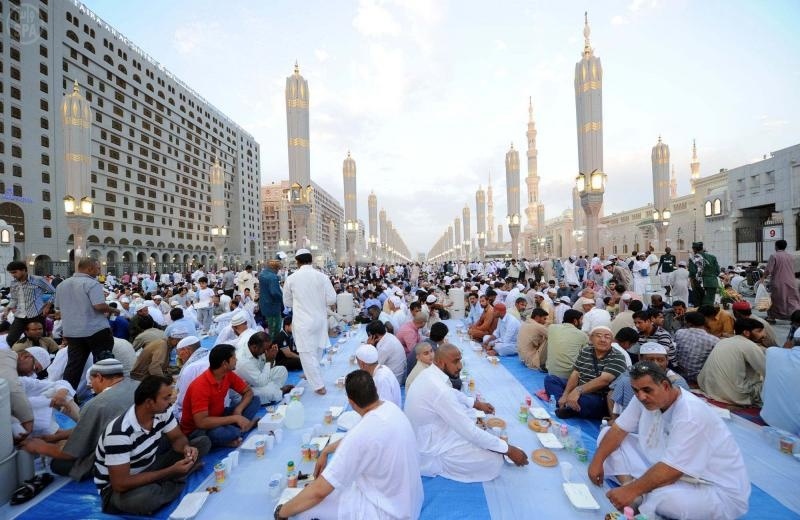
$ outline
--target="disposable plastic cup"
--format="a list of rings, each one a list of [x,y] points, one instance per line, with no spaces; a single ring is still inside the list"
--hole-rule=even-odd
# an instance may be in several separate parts
[[[570,462],[561,462],[560,467],[562,475],[564,482],[570,482],[573,466]]]

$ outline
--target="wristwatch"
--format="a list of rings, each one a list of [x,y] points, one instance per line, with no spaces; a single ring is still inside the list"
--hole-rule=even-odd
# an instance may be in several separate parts
[[[287,520],[288,517],[284,517],[280,516],[280,512],[283,504],[279,505],[278,505],[274,512],[274,520]]]

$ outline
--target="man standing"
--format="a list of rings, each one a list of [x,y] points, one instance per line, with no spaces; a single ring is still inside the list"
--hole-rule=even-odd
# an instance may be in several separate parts
[[[766,374],[762,390],[763,405],[760,415],[765,422],[771,426],[790,432],[800,432],[800,401],[796,397],[797,388],[800,387],[800,346],[788,347],[790,348],[774,347],[768,348],[766,352]]]
[[[295,256],[299,268],[288,277],[284,285],[283,300],[284,306],[292,308],[294,337],[304,373],[311,388],[318,394],[322,395],[326,393],[324,382],[319,370],[318,351],[327,348],[329,344],[327,329],[327,315],[328,307],[336,303],[336,294],[328,277],[313,268],[311,251],[299,248]]]
[[[248,339],[246,345],[242,345],[237,348],[237,361],[236,372],[244,381],[248,383],[257,397],[264,404],[278,401],[294,387],[290,385],[285,385],[289,373],[285,367],[272,365],[278,352],[278,346],[270,340],[269,336],[264,331],[253,333]]]
[[[305,518],[393,518],[415,520],[419,517],[423,500],[423,492],[413,430],[403,412],[393,404],[380,399],[371,376],[363,370],[356,370],[346,376],[345,389],[350,405],[362,418],[349,432],[345,438],[324,448],[313,472],[316,479],[291,500],[276,509],[274,518],[282,520],[292,517]],[[328,456],[335,451],[336,457],[327,465]]]
[[[63,336],[68,345],[68,359],[63,378],[77,390],[88,357],[91,352],[95,361],[108,357],[113,348],[114,338],[106,314],[116,314],[120,312],[106,303],[102,286],[96,279],[101,269],[99,261],[92,257],[80,259],[75,274],[61,283],[56,291],[55,305],[61,311]]]
[[[283,294],[282,293],[277,273],[280,268],[281,264],[279,260],[272,259],[268,261],[267,265],[261,272],[258,277],[259,287],[259,299],[258,303],[260,312],[265,321],[266,329],[271,336],[275,337],[281,329],[281,315]]]
[[[197,437],[191,443],[181,431],[176,420],[169,411],[172,392],[171,379],[158,376],[148,376],[138,386],[134,395],[134,406],[108,424],[100,438],[95,452],[94,479],[102,500],[102,509],[104,513],[117,514],[127,513],[147,516],[179,496],[185,485],[185,476],[197,468],[199,460],[208,453],[211,444],[207,437]],[[164,436],[171,445],[171,450],[159,455],[158,448]]]
[[[690,259],[688,267],[689,275],[692,281],[693,295],[693,301],[695,306],[706,305],[713,305],[716,293],[719,286],[718,276],[720,271],[718,263],[715,256],[705,251],[702,242],[694,242],[692,245],[693,255]]]
[[[503,454],[507,455],[515,464],[522,466],[528,463],[525,452],[477,426],[473,415],[469,414],[466,405],[486,413],[493,413],[494,409],[489,403],[481,402],[465,396],[451,387],[447,378],[458,378],[462,367],[460,349],[446,342],[435,351],[434,364],[421,372],[407,392],[405,410],[416,436],[422,475],[443,477],[460,482],[481,482],[493,480],[498,476],[503,465]]]
[[[739,518],[747,512],[750,492],[750,482],[738,445],[725,424],[704,402],[689,392],[674,386],[662,368],[651,362],[640,362],[630,370],[632,384],[636,397],[602,438],[588,469],[588,477],[596,486],[601,486],[606,475],[613,476],[621,485],[606,494],[617,509],[633,505],[642,497],[638,510],[649,518],[656,518],[656,514],[671,518],[700,518],[717,520]]]
[[[777,319],[788,319],[795,310],[800,309],[800,296],[794,274],[795,270],[793,257],[786,252],[787,240],[777,240],[775,244],[775,252],[770,257],[762,277],[762,283],[769,277],[768,286],[770,290],[772,303],[767,313],[767,322],[774,324]]]
[[[671,247],[665,247],[665,254],[660,256],[655,273],[660,275],[660,281],[665,290],[666,296],[670,297],[671,293],[672,277],[672,273],[675,269],[676,262],[677,260],[675,256],[671,254]]]
[[[221,267],[222,275],[222,287],[223,293],[229,297],[229,298],[233,298],[234,293],[235,289],[235,274],[226,267]]]
[[[252,265],[247,264],[244,271],[237,273],[236,277],[236,281],[239,294],[244,295],[246,289],[249,289],[251,294],[253,293],[256,279],[252,272]]]
[[[11,324],[6,340],[8,345],[12,345],[18,341],[28,323],[35,321],[44,326],[45,318],[52,306],[51,300],[56,290],[41,277],[28,274],[26,263],[19,261],[12,261],[7,266],[7,270],[11,276],[9,296],[9,303],[2,313],[0,321],[5,321],[10,311],[14,312],[14,320]]]
[[[60,430],[46,441],[41,438],[28,439],[22,447],[31,454],[51,457],[51,470],[58,475],[67,476],[78,482],[91,474],[95,461],[95,448],[104,429],[111,421],[123,413],[134,404],[134,393],[139,383],[124,376],[124,368],[121,362],[111,357],[94,363],[89,370],[89,378],[91,389],[95,396],[82,407],[78,421],[74,428],[67,430]],[[66,444],[60,443],[66,439]]]

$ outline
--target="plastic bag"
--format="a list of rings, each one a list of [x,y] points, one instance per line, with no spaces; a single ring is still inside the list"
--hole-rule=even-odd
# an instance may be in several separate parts
[[[755,309],[759,311],[767,311],[771,306],[771,298],[770,294],[765,285],[763,283],[758,286],[756,293],[755,304]]]

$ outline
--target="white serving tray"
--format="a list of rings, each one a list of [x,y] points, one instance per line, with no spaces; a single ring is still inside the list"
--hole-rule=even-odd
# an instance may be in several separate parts
[[[563,445],[556,436],[552,433],[536,433],[537,438],[543,447],[551,449],[563,449]]]
[[[185,495],[176,509],[172,513],[169,518],[172,520],[189,520],[193,518],[197,515],[207,499],[210,493],[206,491],[202,491],[200,492],[195,492]]]
[[[587,485],[583,483],[572,483],[566,482],[562,484],[566,495],[574,507],[585,510],[595,510],[600,509],[600,506],[591,494]]]

